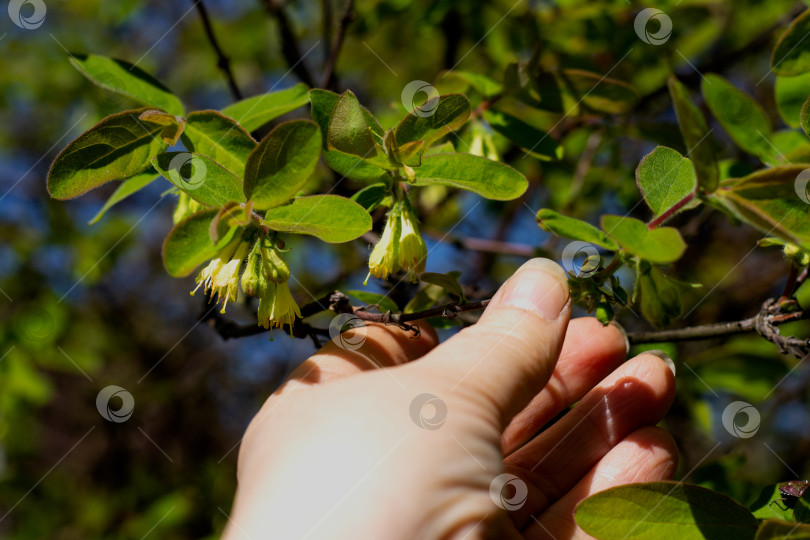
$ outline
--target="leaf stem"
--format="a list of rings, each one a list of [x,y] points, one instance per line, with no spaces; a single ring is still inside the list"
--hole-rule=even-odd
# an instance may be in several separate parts
[[[650,221],[647,225],[648,229],[653,230],[661,225],[694,199],[697,193],[693,191],[685,196],[685,197],[676,203],[659,216]]]

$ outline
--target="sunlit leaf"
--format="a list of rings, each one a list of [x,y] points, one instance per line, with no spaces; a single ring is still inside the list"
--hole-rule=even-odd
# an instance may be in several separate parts
[[[144,121],[139,119],[140,114],[149,109],[137,109],[108,116],[73,141],[57,156],[48,173],[48,191],[55,199],[69,199],[83,194],[92,189],[112,180],[124,180],[137,174],[148,168],[152,159],[168,146],[159,136],[165,126]]]
[[[142,105],[156,107],[174,115],[185,115],[185,110],[180,100],[169,90],[150,75],[136,66],[125,61],[98,55],[73,54],[69,59],[72,65],[95,84],[114,92],[125,96]]]
[[[518,197],[524,193],[528,186],[528,182],[524,175],[505,164],[469,154],[459,153],[452,154],[437,154],[425,157],[420,168],[415,169],[417,178],[416,185],[422,185],[441,184],[472,191],[486,198],[496,200],[510,200]]]
[[[627,540],[657,538],[676,538],[680,540],[753,540],[757,529],[757,521],[752,514],[729,497],[698,486],[675,482],[650,482],[652,483],[622,485],[595,494],[580,502],[575,511],[576,522],[586,532],[602,540]]]
[[[357,203],[348,199],[333,195],[314,195],[295,199],[292,204],[276,207],[267,211],[263,224],[276,231],[313,235],[328,243],[341,243],[356,239],[372,229],[372,221],[370,215]]]
[[[300,82],[291,88],[247,98],[222,109],[222,114],[235,120],[247,131],[253,131],[277,117],[301,107],[309,103],[308,87]]]

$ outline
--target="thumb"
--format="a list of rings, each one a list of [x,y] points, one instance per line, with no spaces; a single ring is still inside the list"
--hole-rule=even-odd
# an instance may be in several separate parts
[[[545,386],[554,369],[564,338],[570,316],[571,304],[566,274],[560,266],[548,259],[536,258],[525,263],[499,289],[477,323],[461,332],[431,352],[417,364],[451,383],[453,391],[465,394],[486,407],[491,408],[503,427]]]

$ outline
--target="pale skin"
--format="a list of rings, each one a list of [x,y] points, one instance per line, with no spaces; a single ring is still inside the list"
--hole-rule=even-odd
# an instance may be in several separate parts
[[[675,386],[671,362],[649,352],[626,361],[626,340],[620,331],[588,317],[569,321],[571,305],[564,271],[550,260],[534,259],[523,265],[500,289],[478,322],[440,345],[426,324],[418,341],[393,326],[367,326],[364,344],[357,350],[347,350],[331,342],[296,369],[284,385],[270,397],[248,427],[239,452],[237,497],[224,535],[225,539],[332,539],[591,538],[575,525],[573,514],[578,502],[596,492],[622,484],[670,479],[676,470],[677,450],[669,434],[656,426],[672,402]],[[514,509],[507,511],[489,491],[494,479],[504,473],[516,475],[529,491],[524,501],[513,501],[514,493],[508,485],[501,494]],[[423,394],[431,394],[443,402],[447,414],[429,404],[413,413],[412,402]],[[536,433],[563,410],[576,403],[572,410],[543,432]]]

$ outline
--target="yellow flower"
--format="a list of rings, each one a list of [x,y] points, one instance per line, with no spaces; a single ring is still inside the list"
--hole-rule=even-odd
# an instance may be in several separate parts
[[[288,282],[283,282],[279,284],[268,282],[266,289],[260,299],[257,316],[259,325],[269,329],[272,326],[280,327],[284,324],[293,325],[296,318],[301,316],[300,309],[293,297],[289,288]]]
[[[424,272],[427,255],[427,249],[424,241],[419,232],[416,222],[416,217],[410,204],[406,201],[401,214],[401,235],[399,243],[398,263],[401,268],[409,272],[412,281],[417,281],[417,274]]]
[[[224,314],[228,301],[235,301],[238,295],[239,275],[242,264],[250,249],[250,244],[237,238],[225,247],[200,273],[197,277],[197,288],[191,292],[192,296],[202,284],[206,293],[210,290],[211,300],[216,294],[218,303],[222,302],[223,306],[221,312]]]
[[[381,237],[379,241],[373,249],[369,259],[369,274],[382,279],[387,278],[389,274],[397,270],[401,226],[400,211],[398,203],[389,213],[387,221]],[[367,276],[365,283],[369,280]]]

